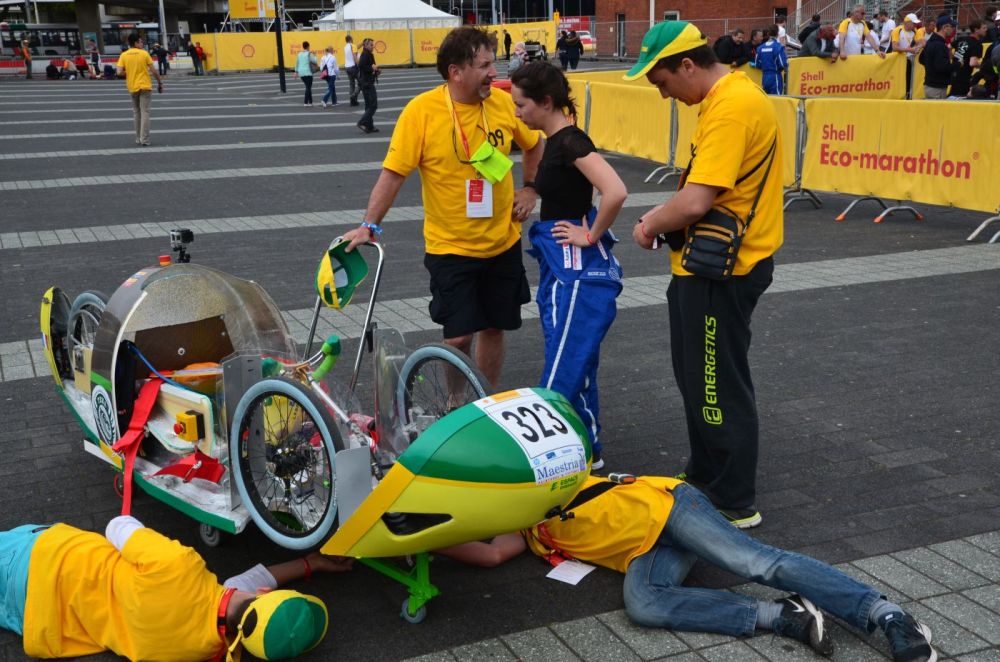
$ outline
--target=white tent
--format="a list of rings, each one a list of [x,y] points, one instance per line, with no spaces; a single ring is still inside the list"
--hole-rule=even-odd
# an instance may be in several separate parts
[[[421,0],[352,0],[343,6],[343,21],[338,21],[337,12],[332,12],[321,17],[313,22],[313,26],[320,30],[363,30],[455,27],[461,24],[460,17],[439,10]]]

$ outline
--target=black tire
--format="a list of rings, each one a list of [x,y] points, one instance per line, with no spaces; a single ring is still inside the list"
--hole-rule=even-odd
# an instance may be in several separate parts
[[[243,394],[236,408],[230,433],[230,458],[231,476],[251,518],[269,539],[287,548],[301,550],[313,548],[325,540],[337,526],[335,453],[343,448],[343,443],[333,418],[319,398],[305,384],[285,378],[270,378],[256,383]]]
[[[69,359],[72,365],[75,346],[80,345],[92,347],[102,315],[108,300],[107,294],[94,290],[88,290],[78,295],[74,301],[68,317],[66,346]]]
[[[396,401],[398,420],[407,428],[412,440],[432,423],[461,406],[487,396],[493,392],[489,382],[468,356],[452,347],[444,344],[436,343],[422,346],[411,352],[401,367],[396,395]],[[446,380],[449,373],[455,376],[456,391],[451,394]]]

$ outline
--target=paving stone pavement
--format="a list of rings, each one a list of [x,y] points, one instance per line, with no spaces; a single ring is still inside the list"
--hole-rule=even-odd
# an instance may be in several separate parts
[[[813,555],[881,589],[931,625],[945,660],[1000,662],[1000,392],[997,330],[1000,326],[1000,247],[964,241],[984,215],[921,205],[926,222],[896,216],[876,227],[863,206],[842,224],[831,220],[850,198],[822,192],[819,211],[797,203],[786,215],[786,243],[777,256],[776,280],[755,311],[751,360],[761,418],[759,501],[766,522],[750,534],[766,543]],[[85,85],[0,81],[0,189],[0,421],[0,530],[26,522],[62,521],[99,531],[121,506],[111,489],[112,473],[82,451],[78,426],[54,394],[38,337],[38,302],[47,287],[58,283],[72,295],[91,288],[110,293],[130,274],[167,252],[165,230],[189,224],[196,229],[195,261],[264,285],[301,342],[314,295],[309,288],[317,256],[335,234],[360,220],[397,111],[378,110],[383,133],[359,139],[352,108],[302,109],[299,86],[280,96],[272,76],[169,77],[168,92],[154,99],[153,149],[132,149],[127,97],[118,80]],[[322,597],[333,616],[330,634],[303,662],[332,659],[386,662],[400,660],[816,660],[799,645],[765,634],[748,640],[633,627],[621,610],[621,576],[599,569],[574,588],[544,578],[545,563],[524,555],[490,572],[436,559],[431,576],[442,591],[419,626],[406,625],[397,617],[404,589],[365,569],[296,586]],[[627,276],[617,320],[603,346],[600,377],[606,458],[610,469],[655,474],[675,473],[687,456],[687,442],[666,340],[665,255],[638,250],[628,239],[632,219],[644,208],[665,200],[673,186],[643,183],[652,163],[610,156],[632,193],[616,227],[623,240],[616,249]],[[411,347],[441,338],[426,317],[427,285],[422,260],[420,181],[411,176],[396,201],[384,234],[390,258],[378,308],[379,319],[401,326]],[[215,549],[201,547],[190,519],[141,494],[133,509],[147,524],[199,549],[212,571],[227,577],[257,562],[292,558],[252,528]],[[529,304],[523,329],[511,335],[502,388],[536,383],[541,333]],[[884,641],[835,624],[839,661],[885,659]],[[399,100],[439,83],[433,71],[387,71],[382,98]],[[774,593],[699,563],[689,578],[691,585],[734,590],[769,599]],[[359,307],[342,316],[324,314],[320,331],[343,334],[347,355],[356,349]],[[0,632],[0,660],[24,661],[17,637]],[[358,398],[370,402],[370,382],[363,371]],[[527,260],[528,280],[537,284],[537,267]]]

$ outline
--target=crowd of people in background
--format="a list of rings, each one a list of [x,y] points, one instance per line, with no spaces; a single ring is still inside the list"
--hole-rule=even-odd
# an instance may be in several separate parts
[[[949,13],[920,17],[911,12],[901,16],[898,25],[886,10],[879,10],[875,21],[867,21],[865,6],[860,4],[853,7],[840,23],[826,22],[820,14],[815,14],[798,34],[794,43],[789,40],[785,27],[785,17],[779,16],[773,25],[748,31],[741,26],[715,40],[713,49],[720,62],[735,68],[747,65],[761,70],[764,90],[772,94],[784,94],[783,74],[787,73],[789,56],[826,58],[833,62],[846,60],[851,55],[873,54],[883,57],[891,53],[904,53],[907,58],[907,95],[909,99],[912,66],[915,60],[925,68],[924,97],[930,99],[962,98],[995,99],[1000,75],[1000,49],[993,47],[1000,36],[1000,11],[995,7],[987,7],[982,18],[968,21],[963,32]]]

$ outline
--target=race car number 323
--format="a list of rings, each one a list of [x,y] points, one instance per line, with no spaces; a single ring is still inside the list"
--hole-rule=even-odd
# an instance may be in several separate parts
[[[586,470],[586,461],[584,448],[579,436],[564,417],[549,403],[529,390],[523,390],[515,397],[493,402],[491,397],[477,403],[490,418],[498,424],[515,440],[526,456],[535,476],[535,484],[544,484]]]

